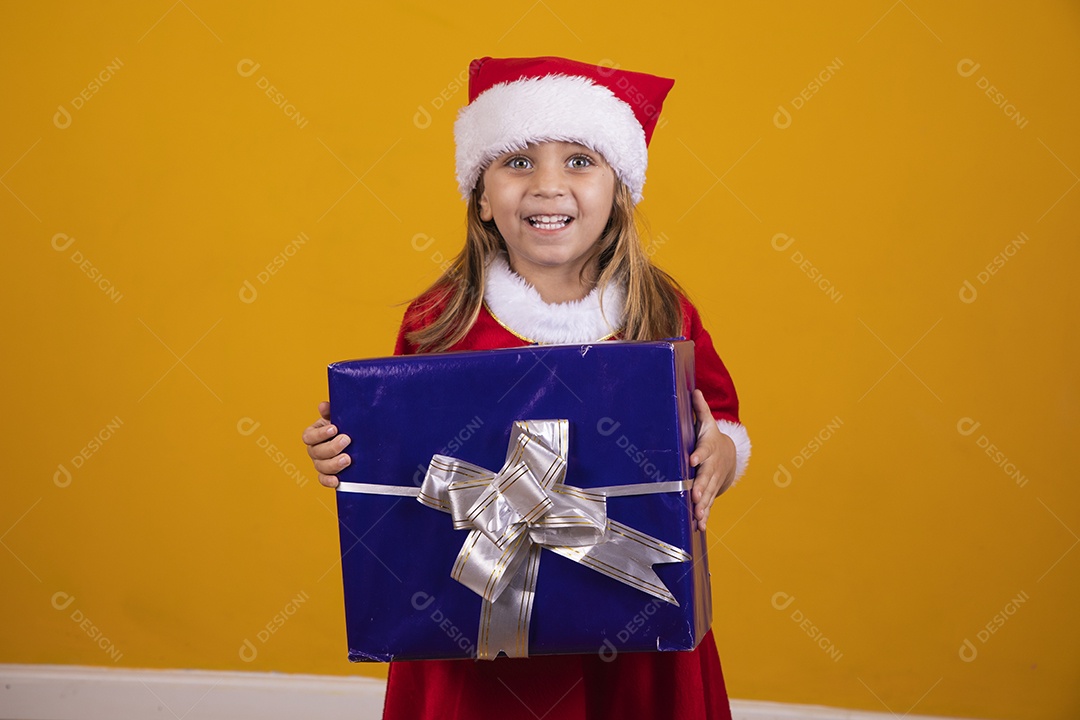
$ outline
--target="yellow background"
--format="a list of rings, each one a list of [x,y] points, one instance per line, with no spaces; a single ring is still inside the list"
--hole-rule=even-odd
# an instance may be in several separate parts
[[[655,259],[689,288],[736,380],[755,450],[749,474],[717,504],[710,527],[716,634],[732,696],[906,713],[1005,718],[1080,717],[1080,625],[1075,618],[1078,566],[1076,270],[1080,221],[1080,8],[1074,3],[894,2],[592,5],[558,0],[522,4],[164,2],[4,3],[0,8],[3,123],[0,150],[6,423],[0,559],[3,587],[0,662],[380,675],[386,667],[347,664],[333,492],[318,487],[298,436],[326,395],[325,365],[333,360],[389,354],[403,302],[424,288],[463,240],[464,212],[453,179],[452,122],[467,93],[457,87],[472,57],[558,54],[676,78],[653,141],[643,209],[657,243]],[[299,126],[259,86],[273,85],[302,118]],[[1020,126],[984,90],[992,84],[1023,119]]]

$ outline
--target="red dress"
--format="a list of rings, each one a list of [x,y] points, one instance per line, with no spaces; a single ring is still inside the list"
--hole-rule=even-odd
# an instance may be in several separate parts
[[[561,655],[485,660],[449,660],[391,661],[384,710],[384,720],[467,720],[494,718],[501,720],[598,720],[602,718],[639,718],[651,720],[731,720],[730,707],[714,638],[710,629],[694,651],[681,652],[620,653],[613,659],[603,659],[598,655]],[[738,403],[733,384],[692,304],[683,299],[684,336],[695,341],[696,380],[717,419],[738,423]],[[492,315],[485,303],[468,335],[449,350],[476,350],[526,346],[530,341],[511,332]],[[416,348],[405,339],[405,333],[416,328],[425,320],[415,312],[415,302],[405,314],[394,354],[415,354]]]

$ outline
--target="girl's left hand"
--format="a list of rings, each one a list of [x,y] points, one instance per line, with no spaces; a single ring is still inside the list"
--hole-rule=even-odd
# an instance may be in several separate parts
[[[735,479],[736,454],[735,445],[731,438],[720,431],[701,390],[695,389],[693,396],[693,407],[698,419],[699,428],[696,446],[690,458],[690,464],[697,469],[692,491],[696,529],[704,531],[711,506],[716,497],[728,489]]]

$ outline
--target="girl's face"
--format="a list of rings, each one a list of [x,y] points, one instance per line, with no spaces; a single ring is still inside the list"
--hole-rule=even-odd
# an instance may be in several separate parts
[[[556,268],[577,273],[581,271],[602,234],[612,211],[615,189],[615,173],[600,154],[576,143],[552,141],[530,144],[525,150],[508,152],[494,159],[484,173],[484,190],[479,202],[481,218],[485,221],[494,221],[507,246],[511,268],[527,279],[532,271],[546,272]]]

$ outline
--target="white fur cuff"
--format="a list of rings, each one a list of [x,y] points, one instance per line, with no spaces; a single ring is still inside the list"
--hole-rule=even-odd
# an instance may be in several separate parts
[[[748,433],[743,425],[726,420],[720,418],[717,422],[719,430],[724,434],[731,438],[735,445],[736,453],[735,483],[743,476],[747,468],[751,453],[751,444]]]

